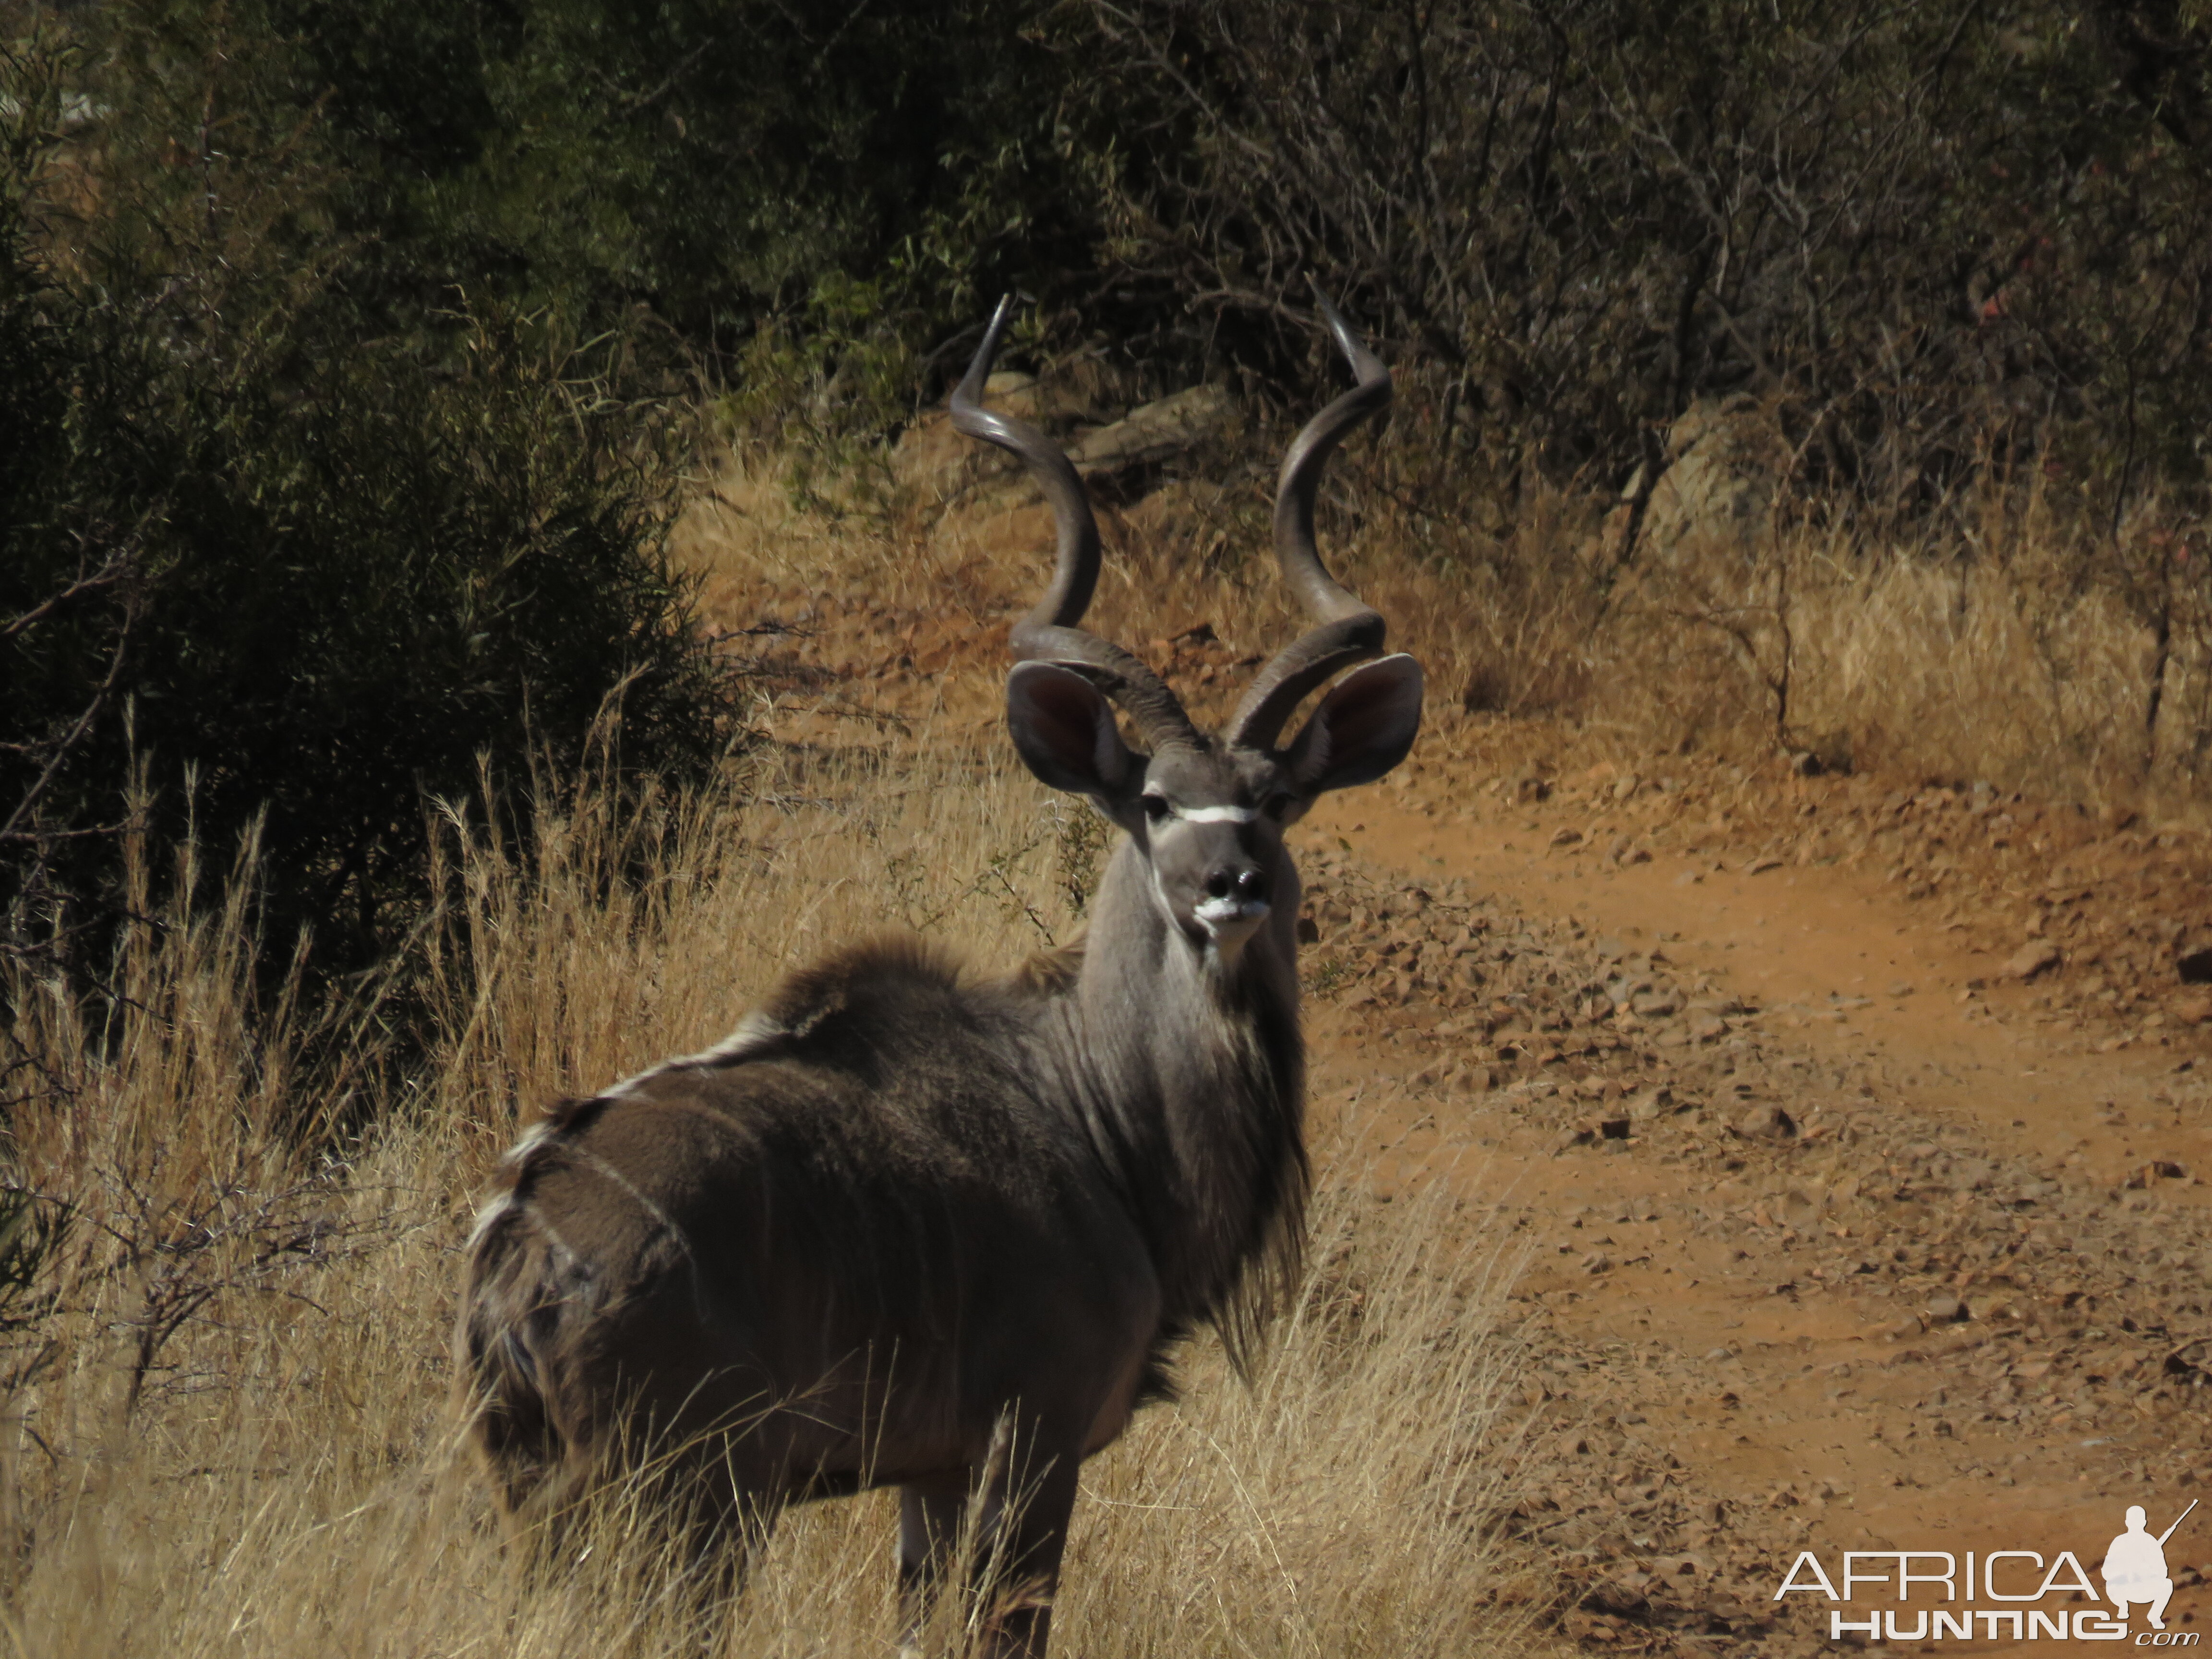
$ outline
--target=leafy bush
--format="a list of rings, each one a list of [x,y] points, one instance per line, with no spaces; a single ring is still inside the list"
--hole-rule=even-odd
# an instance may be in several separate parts
[[[476,793],[483,757],[509,787],[543,761],[557,772],[577,762],[602,711],[619,709],[619,763],[682,776],[713,765],[731,737],[729,688],[691,632],[687,592],[662,558],[672,503],[674,428],[538,319],[465,313],[453,323],[458,348],[435,358],[358,335],[343,283],[351,269],[343,244],[307,262],[282,229],[313,219],[321,157],[245,182],[267,155],[234,154],[200,200],[182,203],[122,171],[104,180],[103,222],[57,223],[72,156],[57,144],[66,58],[45,45],[7,58],[8,173],[0,198],[0,818],[14,937],[20,946],[68,915],[94,921],[118,902],[117,832],[125,827],[223,846],[259,819],[267,877],[262,914],[280,938],[312,925],[325,969],[359,967],[387,949],[426,891],[425,797]]]
[[[586,332],[651,321],[634,343],[672,363],[738,352],[768,318],[842,321],[855,286],[881,285],[915,330],[968,313],[1018,270],[1088,264],[1087,201],[1063,185],[1076,166],[1059,88],[1070,72],[1037,32],[1035,0],[886,0],[828,9],[752,0],[369,0],[338,8],[301,0],[126,0],[85,16],[89,82],[135,151],[188,163],[205,150],[230,151],[241,129],[267,150],[309,129],[334,173],[320,205],[329,234],[361,242],[344,286],[371,331],[439,333],[458,296],[557,313]],[[211,88],[223,116],[210,129],[204,104]]]
[[[1173,380],[1229,372],[1302,404],[1316,370],[1303,280],[1314,270],[1437,389],[1419,436],[1512,514],[1533,477],[1607,488],[1657,478],[1667,426],[1698,399],[1747,394],[1783,417],[1804,482],[1858,507],[1923,517],[1972,480],[2030,464],[2088,516],[2115,520],[2147,493],[2207,483],[2194,431],[2212,236],[2212,54],[2192,11],[2142,0],[1767,6],[1591,0],[1542,7],[1338,0],[901,0],[822,9],[766,0],[372,0],[337,9],[295,0],[125,0],[80,15],[108,143],[182,206],[236,154],[256,153],[319,180],[269,232],[304,267],[344,249],[341,296],[360,337],[405,338],[435,354],[469,305],[550,311],[585,336],[615,329],[636,362],[727,375],[756,430],[801,407],[806,435],[895,425],[950,372],[996,292],[1029,288],[1060,342],[1091,339]]]

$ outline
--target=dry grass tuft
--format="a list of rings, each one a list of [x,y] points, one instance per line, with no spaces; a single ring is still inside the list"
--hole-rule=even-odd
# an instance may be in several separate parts
[[[9,1236],[0,1480],[0,1632],[16,1651],[49,1656],[348,1655],[881,1654],[893,1639],[893,1501],[880,1494],[787,1516],[736,1607],[706,1624],[635,1515],[612,1504],[561,1569],[532,1582],[507,1556],[453,1419],[445,1343],[467,1212],[479,1178],[536,1104],[718,1037],[779,973],[841,938],[915,927],[998,962],[1068,933],[1093,833],[990,745],[923,729],[909,741],[792,750],[729,792],[618,808],[588,786],[561,802],[533,849],[505,845],[462,803],[442,807],[445,908],[425,927],[423,979],[441,1021],[436,1052],[400,1085],[377,1084],[370,1023],[351,1040],[362,1065],[307,1076],[292,1012],[252,999],[250,851],[217,902],[135,933],[117,966],[127,997],[98,1019],[35,984],[10,985],[16,1027],[48,1080],[14,1109],[9,1170],[21,1221]],[[1186,1403],[1157,1409],[1087,1471],[1059,1630],[1066,1652],[1460,1655],[1524,1646],[1547,1583],[1493,1537],[1512,1458],[1495,1418],[1515,1349],[1498,1335],[1499,1272],[1443,1204],[1375,1204],[1346,1143],[1322,1149],[1315,1267],[1304,1301],[1249,1390],[1210,1344],[1188,1356]],[[374,1130],[337,1143],[300,1132],[337,1104]]]

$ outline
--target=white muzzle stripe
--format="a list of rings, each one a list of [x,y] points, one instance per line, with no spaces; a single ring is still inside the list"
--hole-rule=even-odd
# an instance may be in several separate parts
[[[1271,913],[1271,907],[1266,901],[1225,898],[1209,898],[1196,905],[1194,915],[1210,929],[1255,926]]]
[[[1231,805],[1223,805],[1188,808],[1179,807],[1170,804],[1170,811],[1180,820],[1194,823],[1251,823],[1260,816],[1255,809]]]

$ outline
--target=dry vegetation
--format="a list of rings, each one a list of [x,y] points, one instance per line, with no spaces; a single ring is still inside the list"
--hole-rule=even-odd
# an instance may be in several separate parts
[[[1874,547],[1812,529],[1775,537],[1747,558],[1735,550],[1638,576],[1589,650],[1590,714],[1658,746],[1711,747],[1744,759],[1783,749],[1814,754],[1827,768],[1881,772],[1912,783],[1977,782],[2104,809],[2119,805],[2197,823],[2204,820],[2208,732],[2212,732],[2212,617],[2178,574],[2168,586],[2156,568],[2160,550],[2083,544],[2033,509],[2007,514],[1994,507],[1982,549],[1929,540]],[[2145,577],[2130,556],[2146,553],[2154,570]]]
[[[443,1341],[471,1193],[536,1105],[713,1039],[784,969],[855,933],[919,927],[996,964],[1071,934],[1104,843],[1094,822],[1020,773],[1000,736],[994,635],[1036,576],[1042,510],[988,475],[960,483],[954,514],[908,494],[842,520],[789,509],[781,489],[731,469],[704,495],[684,535],[716,633],[753,676],[762,741],[720,788],[618,811],[589,784],[573,788],[532,849],[506,842],[471,802],[438,806],[444,902],[413,947],[440,1036],[424,1065],[386,1066],[373,994],[312,1034],[289,999],[255,1000],[253,909],[252,850],[125,941],[113,1008],[88,1010],[26,978],[7,988],[19,1030],[55,1086],[15,1114],[4,1269],[6,1443],[0,1627],[18,1652],[47,1654],[690,1652],[702,1637],[633,1518],[614,1506],[580,1559],[534,1587],[508,1561],[455,1427]],[[1603,593],[1587,523],[1564,506],[1489,560],[1357,471],[1332,507],[1338,563],[1430,668],[1444,744],[1479,771],[1488,709],[1577,714],[1583,748],[1773,756],[1781,740],[1923,776],[1987,779],[2081,799],[2188,802],[2191,770],[2145,749],[2152,626],[2124,584],[2061,581],[2064,548],[2018,519],[2013,553],[1966,563],[1909,550],[1875,558],[1803,535],[1657,568]],[[1528,1646],[1559,1599],[1547,1565],[1498,1530],[1565,1455],[1549,1437],[1527,1456],[1502,1269],[1448,1198],[1378,1205],[1343,1094],[1323,1092],[1314,1270],[1308,1296],[1252,1389],[1206,1344],[1188,1357],[1187,1395],[1092,1466],[1078,1516],[1060,1633],[1066,1651],[1456,1654]],[[1094,621],[1166,665],[1200,709],[1217,714],[1290,623],[1261,561],[1261,493],[1175,486],[1106,515],[1115,553]],[[879,1652],[892,1634],[892,1505],[880,1496],[807,1509],[783,1526],[720,1640],[727,1652]],[[2203,665],[2172,647],[2162,717],[2176,732],[2202,718]]]
[[[1829,519],[1835,505],[1792,494],[1790,459],[1756,410],[1671,464],[1687,495],[1661,537],[1655,507],[1632,551],[1621,556],[1623,507],[1539,487],[1505,526],[1475,488],[1455,483],[1426,432],[1433,402],[1417,372],[1402,398],[1404,433],[1354,438],[1323,496],[1321,529],[1334,568],[1392,619],[1394,644],[1418,654],[1430,673],[1431,717],[1460,710],[1562,718],[1625,757],[1699,752],[1747,764],[1786,756],[1910,785],[1985,783],[2043,799],[2201,826],[2212,798],[2212,617],[2200,580],[2210,548],[2188,514],[2153,500],[2117,526],[2086,523],[2037,481],[1996,479],[1935,514],[1884,530]],[[840,494],[808,474],[809,511],[791,506],[771,462],[732,463],[685,524],[688,556],[708,574],[708,614],[833,637],[804,653],[842,708],[901,697],[900,678],[959,669],[982,630],[1003,626],[1036,578],[1050,521],[1024,481],[929,416]],[[1110,556],[1094,617],[1114,636],[1134,641],[1200,702],[1224,701],[1242,661],[1280,642],[1294,627],[1266,554],[1267,488],[1288,430],[1229,428],[1158,469],[1095,477]],[[1115,415],[1139,394],[1130,386],[1088,386],[1076,362],[1066,406],[1043,423],[1068,441],[1091,429],[1066,410]],[[787,655],[755,647],[769,681],[791,692]],[[979,680],[963,716],[988,720],[996,690]]]
[[[536,1104],[715,1038],[781,971],[841,937],[919,926],[1001,963],[1075,926],[1068,878],[1097,846],[993,744],[922,725],[889,743],[786,747],[726,790],[617,814],[588,787],[571,797],[533,855],[501,844],[463,802],[441,809],[451,898],[418,945],[441,1030],[433,1057],[402,1086],[379,1084],[372,1016],[340,1042],[337,1073],[298,1074],[295,1018],[249,993],[251,853],[203,918],[180,912],[132,935],[119,969],[129,999],[98,1029],[36,984],[11,984],[21,1029],[58,1086],[15,1117],[6,1363],[5,1564],[0,1625],[16,1651],[51,1656],[699,1652],[692,1614],[618,1505],[580,1558],[533,1589],[507,1559],[449,1409],[445,1334],[471,1192]],[[1072,1547],[1061,1641],[1070,1653],[1461,1654],[1520,1645],[1547,1584],[1491,1536],[1515,1460],[1496,1419],[1516,1351],[1495,1329],[1504,1287],[1447,1200],[1381,1206],[1368,1198],[1353,1136],[1326,1130],[1310,1293],[1249,1389],[1207,1343],[1188,1357],[1186,1404],[1154,1410],[1089,1473]],[[783,1525],[714,1652],[882,1653],[891,1640],[895,1505],[883,1495],[799,1511]],[[373,1125],[326,1150],[333,1121]]]

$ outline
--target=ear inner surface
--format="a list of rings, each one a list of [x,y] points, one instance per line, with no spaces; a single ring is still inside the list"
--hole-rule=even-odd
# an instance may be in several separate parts
[[[1009,732],[1025,763],[1041,781],[1060,790],[1111,798],[1124,793],[1131,771],[1131,757],[1116,728],[1111,707],[1098,688],[1080,672],[1055,664],[1028,663],[1016,666],[1007,682]]]
[[[1374,781],[1402,761],[1419,732],[1424,678],[1413,658],[1401,653],[1363,666],[1328,691],[1287,752],[1290,769],[1300,788],[1309,795]]]

